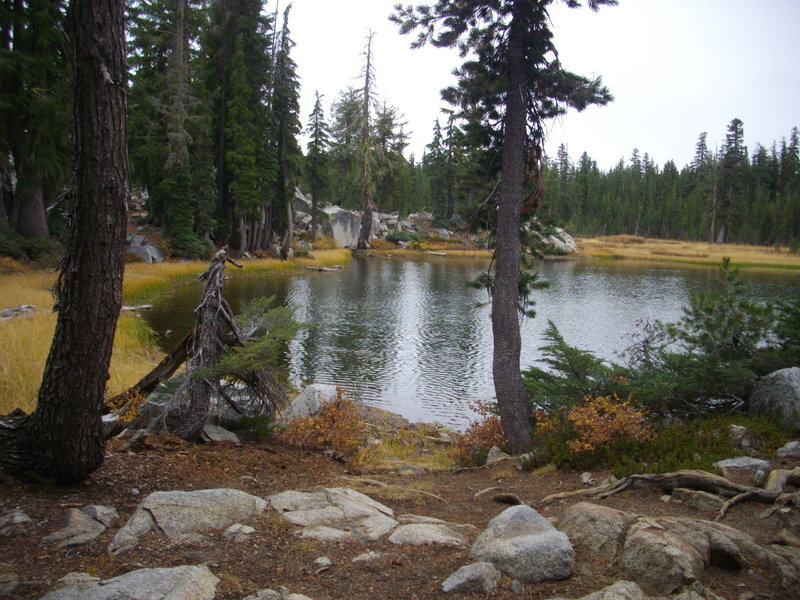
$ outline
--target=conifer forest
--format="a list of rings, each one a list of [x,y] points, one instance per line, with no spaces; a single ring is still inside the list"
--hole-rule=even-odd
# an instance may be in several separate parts
[[[422,157],[408,154],[409,131],[401,106],[394,106],[376,93],[375,72],[380,66],[370,62],[370,39],[365,39],[363,55],[354,57],[337,98],[318,96],[311,115],[300,114],[300,86],[313,91],[315,81],[300,81],[293,57],[291,4],[279,12],[262,0],[130,0],[127,4],[129,153],[134,194],[145,199],[150,224],[163,228],[171,254],[176,257],[205,256],[214,244],[252,251],[284,246],[291,240],[291,201],[297,186],[318,205],[335,204],[347,208],[406,214],[426,210],[440,226],[458,226],[481,212],[476,210],[498,184],[498,146],[485,138],[467,114],[443,110],[441,119],[430,125],[430,140]],[[691,164],[655,163],[645,148],[634,149],[609,170],[599,170],[589,150],[571,157],[564,145],[542,160],[540,218],[581,235],[625,234],[704,241],[797,246],[800,241],[800,135],[796,126],[783,138],[745,147],[743,137],[746,124],[731,114],[731,121],[706,124],[711,130],[727,132],[720,148],[709,148],[706,132],[699,133]],[[0,7],[0,228],[8,235],[30,240],[56,238],[63,232],[70,194],[71,77],[65,0],[2,0]],[[447,109],[460,91],[443,89],[443,109]]]

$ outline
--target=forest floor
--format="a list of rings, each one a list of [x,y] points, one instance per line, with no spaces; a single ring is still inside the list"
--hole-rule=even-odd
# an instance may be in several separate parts
[[[196,445],[162,434],[149,437],[136,451],[123,451],[121,439],[110,442],[104,464],[79,486],[57,487],[3,477],[0,481],[0,515],[18,507],[34,520],[21,536],[0,539],[0,563],[8,563],[23,581],[10,598],[37,598],[57,580],[70,572],[88,572],[104,579],[143,567],[165,567],[206,563],[219,579],[216,600],[240,599],[259,589],[284,587],[317,600],[342,599],[428,599],[448,597],[441,590],[442,580],[470,561],[469,548],[396,546],[384,539],[370,544],[320,542],[296,537],[297,528],[271,510],[245,521],[257,530],[245,543],[233,543],[217,532],[207,534],[204,542],[173,545],[162,535],[151,532],[135,548],[115,556],[107,552],[111,538],[146,495],[154,491],[235,488],[264,498],[284,490],[310,491],[320,487],[349,487],[367,494],[393,509],[396,514],[410,513],[470,524],[480,529],[507,507],[492,499],[494,493],[476,494],[491,487],[515,495],[548,517],[556,517],[581,497],[542,506],[541,500],[549,494],[582,488],[578,473],[547,469],[520,472],[507,460],[489,467],[429,471],[415,475],[404,475],[389,463],[359,465],[335,462],[321,454],[287,446],[275,440],[249,442],[238,448],[229,443]],[[471,594],[459,597],[509,599],[577,598],[624,578],[624,574],[576,543],[574,572],[567,580],[524,585],[522,592],[513,592],[506,577],[491,595]],[[62,550],[42,539],[60,527],[65,510],[90,504],[113,505],[121,518],[90,544]],[[755,568],[727,572],[712,566],[702,580],[707,588],[726,599],[778,600],[786,597],[772,573]],[[656,489],[629,490],[596,503],[642,515],[713,519],[711,515],[671,502],[665,503]],[[778,533],[757,517],[766,505],[746,502],[735,506],[723,521],[754,536],[762,544],[770,543]],[[381,555],[373,562],[352,563],[353,558],[369,549]],[[320,569],[314,560],[325,555],[333,561],[330,568]],[[777,459],[775,468],[792,468],[798,461]],[[601,481],[609,473],[597,472],[594,479]]]

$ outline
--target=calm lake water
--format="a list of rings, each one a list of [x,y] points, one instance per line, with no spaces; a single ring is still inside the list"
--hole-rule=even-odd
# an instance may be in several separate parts
[[[275,301],[296,307],[296,319],[306,324],[287,348],[286,360],[293,381],[299,385],[309,382],[338,384],[352,397],[401,414],[413,421],[432,421],[463,428],[474,415],[469,407],[476,401],[493,399],[490,307],[476,305],[486,301],[485,293],[465,285],[486,267],[485,261],[451,258],[416,260],[354,259],[346,269],[333,273],[271,274],[249,275],[237,272],[226,284],[225,293],[235,312],[242,301],[261,296],[275,296]],[[538,270],[551,287],[536,293],[538,317],[522,322],[522,367],[536,362],[548,318],[557,325],[567,342],[613,360],[630,344],[641,320],[677,321],[692,292],[711,287],[716,268],[683,268],[588,260],[541,262]],[[177,287],[144,314],[168,350],[192,325],[201,287],[196,283]],[[745,272],[747,294],[755,299],[771,302],[800,295],[800,275],[795,272]]]

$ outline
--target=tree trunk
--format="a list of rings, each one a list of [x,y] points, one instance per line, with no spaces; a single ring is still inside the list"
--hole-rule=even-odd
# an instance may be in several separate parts
[[[493,377],[503,430],[510,450],[515,453],[524,451],[529,442],[532,429],[531,410],[522,381],[520,369],[521,342],[518,311],[519,293],[518,285],[520,261],[520,207],[522,202],[525,155],[526,114],[521,91],[525,83],[523,57],[524,31],[519,14],[523,3],[518,2],[512,19],[509,44],[509,67],[503,142],[502,179],[497,217],[496,270],[492,300],[493,358]]]
[[[316,193],[312,193],[311,200],[311,227],[310,240],[312,244],[316,242],[318,222],[318,202]]]
[[[217,364],[222,354],[221,337],[220,332],[224,322],[233,324],[233,317],[222,295],[223,276],[225,264],[229,261],[224,247],[215,254],[209,267],[199,278],[206,281],[200,305],[195,309],[196,319],[192,337],[187,368],[188,377],[186,389],[182,391],[186,399],[178,415],[180,423],[175,433],[185,439],[199,441],[201,432],[207,421],[211,404],[211,398],[216,386],[200,373]]]
[[[281,258],[284,260],[288,259],[293,237],[293,230],[294,226],[293,221],[292,201],[287,200],[286,205],[286,228],[282,242],[281,251]]]
[[[125,234],[126,206],[129,190],[126,144],[126,80],[124,25],[124,2],[120,0],[73,0],[70,7],[74,61],[74,122],[75,200],[72,217],[72,227],[57,286],[59,315],[38,398],[38,407],[31,416],[5,423],[0,429],[0,466],[9,473],[31,471],[62,482],[76,482],[96,469],[103,461],[104,451],[100,419],[115,329],[120,306]]]
[[[18,205],[18,209],[14,226],[16,231],[23,236],[30,239],[35,238],[47,238],[49,234],[46,217],[41,177],[38,172],[20,174],[16,191],[15,198]]]

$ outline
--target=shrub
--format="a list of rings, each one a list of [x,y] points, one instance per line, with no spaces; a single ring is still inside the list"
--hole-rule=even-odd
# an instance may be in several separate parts
[[[293,420],[280,435],[280,439],[290,445],[313,450],[331,449],[346,455],[352,454],[363,443],[366,429],[365,425],[360,419],[355,407],[355,403],[342,397],[339,390],[338,399],[324,406],[319,414]]]
[[[391,232],[385,237],[386,241],[394,243],[403,242],[419,242],[420,240],[419,235],[414,232]]]
[[[276,431],[278,427],[277,422],[267,415],[254,415],[252,416],[243,416],[237,423],[234,429],[237,434],[242,438],[253,441],[262,441],[266,439]]]
[[[502,447],[506,444],[499,415],[491,414],[491,406],[487,403],[479,403],[471,408],[481,415],[481,419],[471,422],[464,432],[454,434],[449,454],[456,463],[466,466],[473,465],[479,465],[484,463],[490,449],[494,446]]]
[[[322,237],[318,237],[313,244],[313,248],[317,250],[330,250],[338,248],[337,244],[334,238],[330,234]]]

